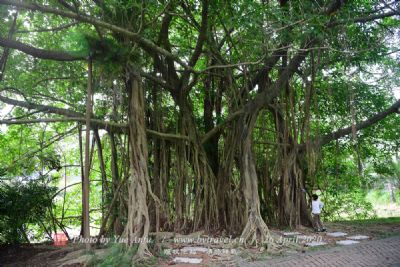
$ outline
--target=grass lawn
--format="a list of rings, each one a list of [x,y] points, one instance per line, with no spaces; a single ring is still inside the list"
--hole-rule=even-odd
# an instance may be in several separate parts
[[[389,217],[385,218],[378,218],[361,220],[343,221],[337,221],[333,223],[339,223],[349,225],[362,225],[366,226],[370,225],[391,224],[400,224],[400,217]]]
[[[400,235],[400,217],[389,217],[385,218],[378,218],[361,220],[343,221],[327,222],[326,225],[330,231],[339,231],[348,232],[352,234],[361,234],[371,236],[372,239],[377,239],[391,236],[396,235]]]

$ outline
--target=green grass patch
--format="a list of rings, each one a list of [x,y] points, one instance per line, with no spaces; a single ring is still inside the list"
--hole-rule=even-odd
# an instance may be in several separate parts
[[[132,248],[128,249],[126,248],[125,244],[114,244],[108,249],[108,253],[107,253],[101,257],[95,254],[93,255],[87,265],[90,266],[98,266],[102,267],[111,266],[130,267],[134,265],[132,260],[137,250],[137,246],[133,246]]]
[[[376,218],[360,220],[350,220],[334,221],[334,223],[338,223],[348,225],[354,225],[358,226],[362,225],[366,226],[368,225],[372,225],[377,224],[375,225],[382,224],[400,224],[400,217],[388,217],[386,218]]]

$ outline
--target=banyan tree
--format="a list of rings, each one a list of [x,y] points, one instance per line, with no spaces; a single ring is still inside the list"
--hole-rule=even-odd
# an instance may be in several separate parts
[[[394,98],[390,90],[398,85],[394,69],[387,79],[373,82],[365,77],[375,69],[398,68],[399,3],[395,1],[356,1],[334,0],[299,1],[280,0],[240,1],[134,1],[95,0],[91,1],[32,1],[0,0],[1,25],[0,102],[20,109],[20,115],[1,120],[2,124],[47,125],[64,125],[65,132],[75,135],[82,181],[82,235],[89,237],[90,189],[93,185],[93,164],[99,165],[102,197],[100,235],[122,235],[130,239],[147,238],[151,232],[169,231],[180,232],[208,231],[241,236],[248,244],[267,239],[269,225],[296,227],[301,225],[310,226],[309,202],[312,191],[318,187],[318,177],[324,155],[323,147],[345,139],[357,152],[362,144],[357,134],[389,119],[398,120],[400,101]],[[150,253],[146,243],[140,243],[138,256]],[[362,172],[362,156],[358,155],[359,167]]]

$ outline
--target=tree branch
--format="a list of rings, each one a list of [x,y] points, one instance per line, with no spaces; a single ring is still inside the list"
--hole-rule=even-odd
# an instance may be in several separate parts
[[[9,54],[10,50],[9,48],[5,48],[3,51],[2,56],[0,59],[0,81],[2,81],[6,67]],[[14,14],[14,18],[12,24],[8,33],[8,39],[11,39],[13,35],[16,28],[16,23],[18,15],[18,11]]]
[[[16,31],[16,33],[33,33],[38,32],[36,33],[43,32],[54,32],[63,30],[76,25],[80,23],[78,22],[73,22],[71,23],[70,23],[53,28],[41,28],[34,30],[24,30]]]
[[[69,117],[83,117],[83,114],[81,113],[66,109],[55,107],[38,104],[21,101],[2,96],[0,94],[0,101],[15,106],[17,106],[29,109],[33,109],[47,113],[51,113]]]
[[[400,100],[397,100],[392,106],[385,110],[355,125],[356,132],[357,131],[366,128],[372,125],[377,123],[393,113],[397,113],[400,114]],[[350,126],[349,127],[343,128],[329,134],[319,137],[315,142],[319,145],[317,146],[322,146],[332,141],[343,137],[351,133],[353,128],[354,127]]]
[[[341,25],[349,23],[364,23],[393,16],[398,15],[400,14],[400,12],[398,11],[391,11],[393,12],[382,13],[369,16],[360,17],[348,19],[332,22],[328,24],[328,27],[332,27],[334,26]]]
[[[237,111],[233,113],[222,123],[221,123],[205,134],[202,140],[203,143],[222,130],[227,123],[239,117],[247,109],[258,109],[267,104],[277,96],[281,90],[305,59],[312,47],[317,43],[317,39],[312,35],[308,37],[310,41],[306,42],[296,55],[292,59],[289,64],[281,74],[277,81],[271,86],[270,90],[261,91],[255,98],[251,100],[244,106]],[[271,57],[266,60],[266,63],[263,68],[247,86],[255,86],[254,82],[256,82],[272,68],[277,62],[281,56],[282,51],[279,48]],[[333,0],[324,10],[324,15],[330,15],[340,9],[347,0]]]
[[[194,51],[189,61],[189,66],[194,67],[198,59],[201,54],[203,49],[202,50],[203,45],[207,38],[208,18],[208,4],[209,6],[208,0],[204,0],[203,2],[202,0],[203,5],[202,10],[202,19],[200,31]]]
[[[189,61],[189,66],[193,68],[196,64],[203,50],[203,45],[207,38],[208,20],[208,0],[203,0],[202,3],[202,20],[199,34],[197,40],[196,45]],[[186,70],[183,74],[181,80],[181,85],[182,85],[187,88],[185,89],[190,89],[190,88],[186,86],[188,84],[190,75],[190,71]]]
[[[279,48],[275,50],[269,58],[267,58],[263,67],[256,75],[252,80],[247,83],[247,88],[243,88],[249,91],[253,90],[253,89],[259,82],[262,78],[266,76],[277,63],[281,57],[285,54],[291,42],[285,42],[279,46]],[[326,7],[322,13],[326,15],[330,15],[334,13],[338,10],[345,4],[346,0],[334,0]],[[283,27],[284,29],[293,27],[297,22],[296,23],[289,25]],[[336,26],[328,24],[327,27]]]
[[[219,132],[230,122],[234,120],[240,116],[244,112],[243,109],[241,109],[229,115],[225,120],[225,121],[219,124],[212,129],[204,135],[202,139],[201,138],[201,143],[204,144],[213,136]]]
[[[65,52],[59,51],[53,51],[41,49],[36,48],[17,41],[15,41],[8,39],[2,38],[0,35],[0,46],[10,48],[16,49],[32,56],[43,59],[47,59],[59,61],[68,61],[83,60],[84,58],[85,57],[75,56]]]
[[[85,122],[85,118],[84,114],[77,112],[71,110],[37,104],[11,99],[0,95],[0,101],[12,105],[22,107],[29,109],[33,109],[48,113],[61,115],[66,117],[62,118],[53,118],[18,120],[0,120],[0,124],[22,124],[41,123],[64,122]],[[127,123],[120,123],[105,121],[98,119],[91,119],[90,122],[91,126],[94,127],[116,133],[127,133]],[[190,141],[189,137],[180,135],[166,133],[162,133],[154,130],[146,129],[147,134],[154,137],[162,139],[173,140],[183,140]]]
[[[183,62],[179,57],[164,49],[158,46],[151,41],[143,37],[136,33],[130,31],[126,29],[100,20],[87,15],[80,14],[70,11],[62,10],[43,5],[26,3],[22,1],[10,0],[0,0],[0,4],[9,5],[26,9],[34,11],[39,11],[73,19],[107,29],[125,36],[137,43],[143,48],[150,50],[157,54],[163,55],[167,57],[172,59],[186,69],[193,69]]]
[[[170,84],[179,84],[179,77],[177,74],[173,59],[166,58],[166,67],[158,55],[154,55],[154,66],[156,70],[160,72],[166,81]],[[165,10],[166,11],[161,23],[161,28],[159,33],[158,38],[157,44],[162,47],[164,47],[167,51],[171,51],[171,45],[169,39],[169,30],[172,20],[172,16],[170,11],[175,7],[169,3]],[[169,88],[170,92],[173,92],[177,88]]]

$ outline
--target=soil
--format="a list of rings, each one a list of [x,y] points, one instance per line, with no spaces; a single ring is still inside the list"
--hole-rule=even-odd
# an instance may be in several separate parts
[[[58,260],[64,257],[76,248],[70,246],[64,247],[56,247],[52,245],[46,244],[23,244],[16,246],[17,245],[11,246],[0,246],[0,266],[8,267],[27,266],[58,266],[54,264]],[[78,265],[71,265],[67,267],[72,267],[83,266],[83,264]]]
[[[241,262],[275,258],[299,253],[303,253],[308,250],[322,249],[334,246],[336,241],[345,239],[347,237],[331,237],[326,235],[326,233],[317,233],[309,228],[302,228],[293,230],[270,229],[274,240],[278,240],[286,232],[298,232],[302,235],[319,237],[324,242],[328,243],[328,246],[316,247],[308,247],[304,242],[296,243],[280,244],[268,247],[267,249],[261,246],[248,248],[230,244],[212,244],[207,245],[193,244],[175,244],[171,238],[168,238],[163,245],[164,248],[175,250],[175,253],[159,258],[154,266],[173,266],[178,267],[201,266],[216,266],[233,264],[237,264]],[[85,255],[83,246],[76,244],[70,244],[64,247],[56,247],[50,244],[25,244],[16,246],[0,246],[0,267],[29,266],[57,266],[72,267],[85,266],[85,263],[90,259],[90,255]],[[361,224],[343,222],[327,223],[326,226],[329,232],[346,232],[347,236],[356,235],[365,235],[371,237],[367,240],[359,240],[362,242],[366,242],[373,239],[378,239],[392,235],[400,234],[400,224],[395,222],[391,223],[381,223],[378,221],[375,223]],[[194,254],[180,253],[178,250],[190,246],[199,246],[208,248],[213,253],[206,253],[202,252]],[[193,257],[202,259],[202,264],[184,264],[176,263],[172,260],[177,256],[182,257]],[[96,255],[105,255],[107,249],[95,249]],[[230,252],[224,254],[223,250]]]

